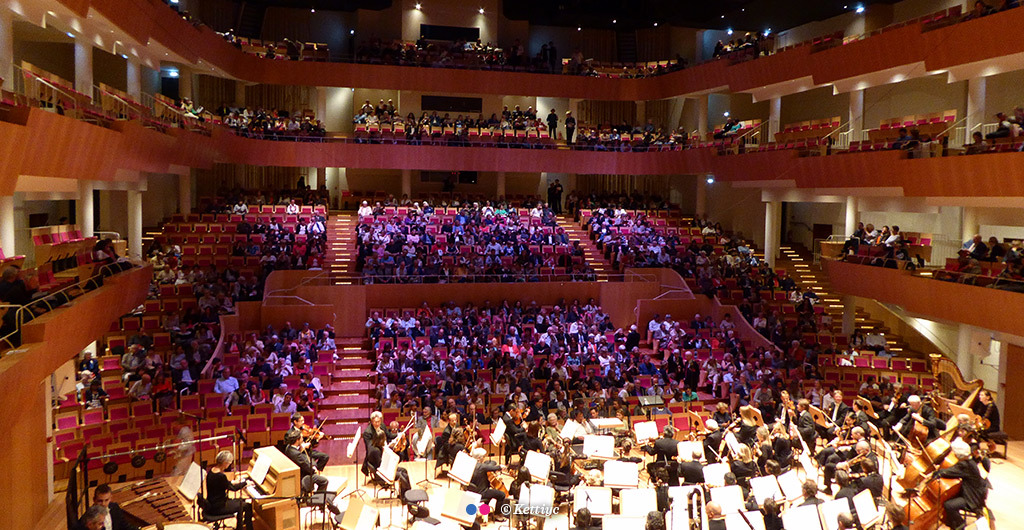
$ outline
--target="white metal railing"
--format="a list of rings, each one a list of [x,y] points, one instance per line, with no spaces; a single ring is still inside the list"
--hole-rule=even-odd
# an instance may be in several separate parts
[[[967,142],[966,126],[954,127],[952,134],[949,137],[948,148],[962,148]]]

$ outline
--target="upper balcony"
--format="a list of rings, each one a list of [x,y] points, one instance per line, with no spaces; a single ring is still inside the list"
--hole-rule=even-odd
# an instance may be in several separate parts
[[[1020,67],[1015,61],[1024,51],[1024,43],[1002,37],[1024,25],[1024,9],[1017,9],[928,31],[924,21],[894,27],[834,47],[797,46],[766,57],[734,64],[726,60],[714,61],[664,75],[640,79],[595,78],[548,74],[300,61],[278,61],[259,58],[235,48],[209,28],[188,23],[158,0],[48,0],[21,7],[28,18],[42,20],[44,11],[53,8],[91,21],[88,27],[112,26],[142,47],[154,47],[196,66],[199,73],[210,73],[256,83],[290,85],[354,87],[456,93],[544,96],[626,101],[653,100],[726,90],[751,93],[760,100],[832,84],[839,93],[942,72],[957,80],[1015,70]]]

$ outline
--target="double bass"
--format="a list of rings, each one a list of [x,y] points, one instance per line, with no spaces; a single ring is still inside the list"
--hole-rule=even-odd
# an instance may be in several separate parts
[[[935,478],[935,472],[955,465],[959,461],[951,450],[950,442],[942,438],[938,438],[929,444],[917,455],[907,454],[908,461],[903,473],[896,481],[905,488],[904,495],[909,498],[905,509],[911,530],[924,530],[936,528],[944,516],[944,503],[959,494],[961,483],[960,479]]]

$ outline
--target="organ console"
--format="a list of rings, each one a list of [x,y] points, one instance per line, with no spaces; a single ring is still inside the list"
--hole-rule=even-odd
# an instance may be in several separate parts
[[[301,495],[301,475],[299,467],[275,447],[269,446],[255,449],[249,465],[250,477],[257,486],[247,488],[248,495],[253,498],[253,509],[255,518],[264,522],[270,530],[299,530],[300,522],[298,506],[294,499]]]

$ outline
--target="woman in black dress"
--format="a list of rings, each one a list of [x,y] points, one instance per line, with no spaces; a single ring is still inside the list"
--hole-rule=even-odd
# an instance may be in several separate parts
[[[206,476],[207,506],[205,512],[212,515],[242,514],[238,516],[244,520],[244,527],[248,530],[253,530],[253,513],[251,504],[239,499],[229,499],[229,491],[238,491],[244,488],[246,484],[246,480],[232,483],[227,477],[225,473],[231,469],[234,459],[233,452],[225,450],[217,454],[215,465],[211,467]]]

